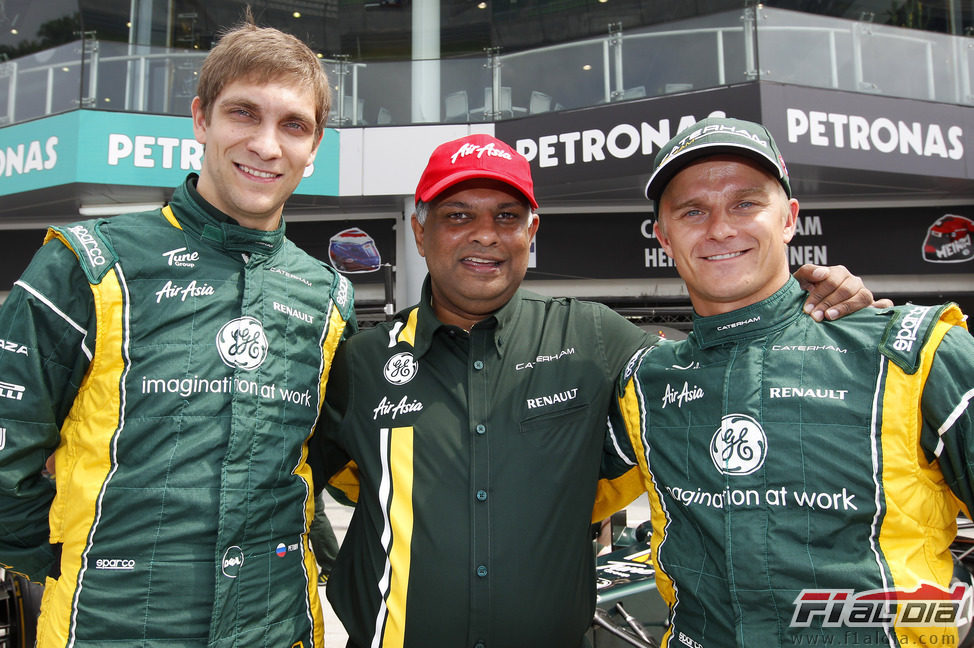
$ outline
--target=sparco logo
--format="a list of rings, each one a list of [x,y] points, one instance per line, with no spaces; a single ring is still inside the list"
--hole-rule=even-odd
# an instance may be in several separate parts
[[[184,267],[194,268],[199,258],[199,253],[195,251],[193,252],[187,252],[187,248],[183,247],[162,253],[166,257],[169,266]]]
[[[216,337],[216,343],[221,359],[229,366],[250,371],[257,369],[265,360],[269,346],[267,338],[261,323],[253,317],[246,316],[232,320],[224,325],[219,331]]]
[[[410,352],[402,352],[391,357],[386,363],[383,369],[383,375],[388,382],[395,385],[402,385],[407,383],[413,379],[418,369],[418,363]]]
[[[971,618],[971,604],[969,587],[957,581],[949,591],[934,584],[924,583],[912,591],[891,590],[871,590],[858,593],[850,590],[803,589],[794,601],[795,609],[791,622],[791,627],[810,627],[814,622],[823,627],[893,627],[955,627]]]
[[[222,559],[222,573],[229,578],[236,578],[239,574],[241,568],[244,561],[244,555],[240,546],[231,546],[226,551]]]
[[[895,350],[907,352],[911,351],[914,343],[918,338],[918,331],[925,315],[933,307],[915,306],[905,315],[899,323],[892,346]]]
[[[75,235],[82,246],[91,263],[95,266],[100,266],[105,265],[106,261],[105,257],[96,240],[85,227],[78,225],[68,229]]]
[[[334,294],[334,299],[337,305],[341,308],[346,307],[349,297],[350,282],[344,277],[338,276],[339,284]]]
[[[135,561],[130,559],[98,559],[95,564],[95,568],[102,570],[133,570],[135,567]]]
[[[471,155],[476,155],[477,159],[485,156],[492,157],[499,157],[508,160],[514,160],[510,151],[495,147],[493,143],[488,143],[482,146],[478,146],[468,143],[462,146],[455,152],[451,158],[451,163],[455,164],[458,158],[462,158]]]
[[[710,444],[710,452],[714,464],[720,472],[729,475],[745,475],[753,473],[763,465],[767,451],[767,438],[761,425],[752,417],[741,414],[730,414],[722,417],[721,426],[715,433]]]

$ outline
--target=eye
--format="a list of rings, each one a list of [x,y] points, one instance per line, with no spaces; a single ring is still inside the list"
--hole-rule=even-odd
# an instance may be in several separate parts
[[[495,217],[495,219],[505,221],[511,221],[519,219],[520,215],[515,213],[509,212],[499,212]]]
[[[682,211],[676,212],[673,216],[673,218],[678,220],[682,219],[693,220],[698,220],[704,216],[704,213],[701,209],[689,208]]]
[[[307,125],[301,121],[288,121],[283,124],[285,129],[303,132],[307,131],[308,129]]]

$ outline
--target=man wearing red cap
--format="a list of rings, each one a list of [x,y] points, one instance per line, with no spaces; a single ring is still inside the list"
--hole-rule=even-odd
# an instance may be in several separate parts
[[[476,648],[573,648],[580,644],[594,610],[594,565],[589,527],[599,479],[601,451],[614,381],[636,349],[656,341],[607,307],[596,303],[542,296],[518,289],[527,271],[530,244],[539,226],[529,162],[504,143],[486,135],[471,135],[436,148],[418,184],[412,226],[419,251],[430,270],[419,302],[390,321],[352,337],[336,354],[327,395],[327,434],[335,444],[318,447],[328,475],[350,459],[349,469],[330,481],[358,503],[328,585],[328,598],[350,634],[349,646]],[[860,304],[872,301],[866,290]]]

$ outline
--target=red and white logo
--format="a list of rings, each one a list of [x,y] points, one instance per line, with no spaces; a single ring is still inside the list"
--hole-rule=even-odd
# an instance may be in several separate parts
[[[795,608],[791,623],[791,627],[808,627],[816,624],[822,627],[931,627],[957,626],[969,622],[971,618],[971,590],[967,584],[956,582],[949,591],[931,583],[925,583],[911,591],[877,589],[857,593],[848,589],[803,589],[794,602]]]
[[[974,221],[961,215],[945,214],[928,228],[923,247],[923,257],[925,261],[933,263],[956,263],[974,260]]]

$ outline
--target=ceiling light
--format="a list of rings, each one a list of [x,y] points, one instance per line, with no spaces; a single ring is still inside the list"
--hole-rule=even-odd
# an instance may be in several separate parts
[[[589,71],[593,68],[592,67],[590,64],[586,64],[582,66],[582,69],[585,71]]]
[[[294,11],[292,15],[295,19],[297,19],[301,18],[301,13],[298,11]]]
[[[486,8],[487,4],[488,3],[481,1],[477,6],[478,8],[482,10]]]

